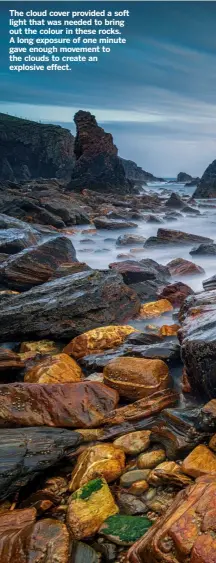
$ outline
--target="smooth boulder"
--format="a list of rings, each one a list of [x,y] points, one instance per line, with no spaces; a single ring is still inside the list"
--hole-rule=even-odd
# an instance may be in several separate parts
[[[121,396],[134,400],[149,396],[158,391],[166,389],[169,384],[169,371],[167,366],[162,360],[152,360],[129,357],[121,357],[108,363],[104,369],[104,382],[111,387],[117,390]]]

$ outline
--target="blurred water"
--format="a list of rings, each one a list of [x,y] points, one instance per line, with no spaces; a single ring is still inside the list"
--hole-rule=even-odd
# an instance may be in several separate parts
[[[143,220],[139,221],[133,220],[138,226],[134,228],[118,230],[98,230],[97,234],[93,235],[86,233],[81,235],[81,231],[88,228],[88,225],[79,226],[76,234],[71,237],[77,253],[78,260],[86,263],[93,268],[98,269],[107,269],[110,263],[118,261],[117,256],[119,253],[128,254],[130,250],[131,246],[125,246],[117,247],[115,242],[119,236],[127,233],[141,235],[147,238],[151,236],[156,236],[159,227],[187,232],[204,236],[209,237],[216,241],[216,206],[216,202],[212,200],[207,202],[207,207],[200,207],[201,215],[192,217],[185,215],[172,222],[168,221],[160,224],[151,223],[147,223]],[[131,259],[140,260],[144,258],[151,258],[164,265],[174,258],[184,258],[192,261],[204,268],[206,274],[187,276],[172,278],[173,281],[182,281],[186,283],[196,291],[202,290],[202,281],[215,274],[216,274],[216,256],[206,257],[192,257],[189,253],[192,247],[188,246],[176,245],[142,249],[142,251],[134,255]],[[154,192],[163,197],[163,190],[176,191],[182,196],[186,194],[192,196],[195,187],[189,188],[173,182],[172,184],[165,183],[155,184],[145,187],[145,191]],[[84,239],[90,239],[88,243],[82,242]]]

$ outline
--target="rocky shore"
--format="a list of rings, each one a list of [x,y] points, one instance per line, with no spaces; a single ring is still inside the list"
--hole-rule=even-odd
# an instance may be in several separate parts
[[[69,178],[2,179],[0,190],[0,556],[1,563],[200,563],[215,563],[216,441],[216,350],[215,207],[207,208],[185,191],[181,196],[158,178],[158,185],[148,186],[153,178],[138,181],[139,167],[125,166],[119,157],[111,135],[104,132],[89,112],[78,112],[75,117],[77,128],[73,157],[75,164]]]

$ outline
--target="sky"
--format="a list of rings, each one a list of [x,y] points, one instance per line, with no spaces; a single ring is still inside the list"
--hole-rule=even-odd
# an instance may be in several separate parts
[[[71,130],[75,134],[73,115],[79,109],[91,111],[96,117],[99,124],[112,134],[120,156],[134,161],[144,169],[158,176],[175,177],[179,171],[185,171],[194,176],[201,176],[209,163],[216,158],[216,2],[200,1],[185,2],[167,1],[115,1],[45,2],[27,2],[11,0],[0,2],[0,112],[50,123],[56,123]],[[28,72],[14,73],[8,70],[8,9],[32,9],[39,10],[51,7],[56,10],[69,9],[79,10],[98,9],[128,9],[130,13],[125,31],[126,45],[115,45],[109,55],[102,57],[97,64],[74,64],[71,72]]]

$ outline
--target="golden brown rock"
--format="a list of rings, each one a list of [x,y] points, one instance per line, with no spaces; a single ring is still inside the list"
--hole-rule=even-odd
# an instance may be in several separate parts
[[[114,446],[116,446],[122,448],[125,453],[130,455],[137,454],[145,450],[149,447],[150,441],[150,437],[151,431],[147,430],[142,430],[140,431],[132,432],[118,438],[113,442]]]
[[[137,496],[141,496],[144,492],[148,490],[149,486],[149,485],[146,480],[141,480],[132,484],[131,487],[128,488],[128,493]]]
[[[104,375],[104,383],[118,391],[120,395],[129,399],[133,400],[149,396],[157,391],[166,389],[169,384],[169,371],[167,365],[161,360],[143,359],[131,357],[119,357],[106,365],[103,371]]]
[[[32,526],[35,522],[37,514],[35,508],[27,508],[29,509],[9,511],[1,514],[0,521],[0,559],[1,563],[27,563],[27,557],[24,550],[25,543],[32,529]]]
[[[174,501],[165,513],[140,540],[133,545],[129,551],[126,559],[127,563],[215,563],[216,546],[215,533],[216,481],[216,473],[198,478],[195,483],[178,493]]]
[[[20,353],[32,352],[35,353],[35,352],[39,354],[49,354],[58,350],[58,348],[55,342],[53,341],[48,340],[44,339],[45,340],[33,341],[25,341],[21,343],[20,349]]]
[[[7,348],[0,348],[0,371],[4,371],[10,369],[20,369],[24,367],[25,365],[23,361],[19,356],[20,355]]]
[[[103,424],[111,410],[116,407],[118,400],[118,393],[101,383],[84,381],[86,382],[65,383],[64,385],[52,384],[23,383],[7,384],[0,385],[0,427],[39,426],[53,426],[63,428],[75,428],[79,427],[88,428],[92,428],[97,427]]]
[[[110,516],[116,514],[119,510],[105,480],[100,478],[98,478],[89,482],[78,490],[70,497],[67,515],[67,522],[72,538],[79,539],[88,538],[97,532],[103,522]]]
[[[211,448],[215,453],[216,451],[216,434],[214,434],[210,440],[209,443],[209,448]]]
[[[159,464],[151,472],[148,478],[149,483],[153,484],[155,486],[159,486],[167,483],[172,485],[181,486],[179,487],[188,486],[192,482],[190,477],[186,476],[181,470],[181,468],[178,464],[173,461],[168,461]]]
[[[125,455],[122,449],[116,447],[112,444],[107,443],[105,444],[100,444],[87,448],[78,458],[77,463],[72,473],[71,483],[69,487],[71,491],[75,491],[93,479],[99,476],[104,478],[108,483],[118,478],[123,472],[125,465]]]
[[[24,379],[25,382],[32,383],[50,384],[53,383],[67,383],[78,382],[82,378],[83,374],[81,369],[77,363],[74,359],[69,357],[67,354],[62,353],[47,357],[26,372]]]
[[[148,303],[142,305],[139,312],[139,316],[143,318],[150,318],[157,317],[165,313],[173,310],[173,307],[171,303],[166,299],[160,299],[160,300]]]
[[[28,540],[27,555],[26,563],[68,563],[69,559],[69,533],[65,524],[57,520],[49,518],[47,518],[37,522],[34,526]]]
[[[138,458],[137,462],[137,466],[142,469],[151,469],[155,467],[166,459],[166,454],[164,450],[162,449],[158,449],[156,450],[150,451],[140,455]]]
[[[172,324],[174,325],[164,325],[160,328],[159,333],[160,336],[176,336],[178,332],[179,328],[180,330],[180,325],[176,324]]]
[[[196,447],[184,460],[181,467],[183,472],[187,475],[195,478],[215,471],[216,473],[216,456],[212,452],[207,446],[201,444]]]
[[[106,350],[119,346],[123,343],[127,336],[133,332],[139,332],[134,327],[125,325],[126,326],[114,326],[110,325],[112,326],[101,327],[91,330],[76,337],[64,348],[63,352],[67,353],[77,359],[81,358],[87,355],[99,353]]]

